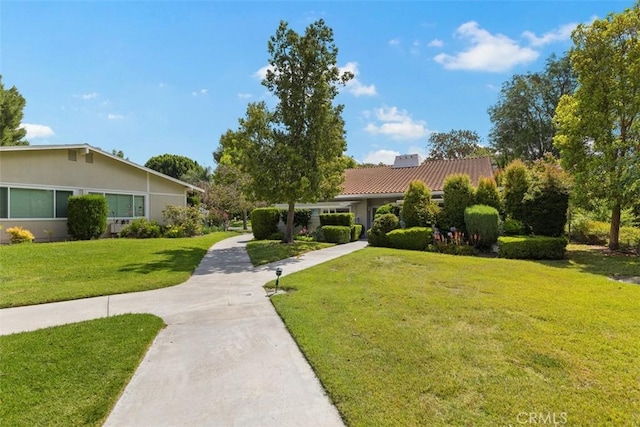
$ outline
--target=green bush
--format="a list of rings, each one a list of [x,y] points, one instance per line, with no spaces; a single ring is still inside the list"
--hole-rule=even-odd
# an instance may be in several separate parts
[[[278,224],[280,217],[280,210],[276,208],[256,208],[251,213],[251,222],[253,234],[256,240],[264,240],[269,239],[270,236],[278,232]]]
[[[108,205],[105,197],[101,195],[97,195],[89,194],[90,195],[72,196],[68,198],[67,229],[72,238],[76,240],[88,240],[99,237],[107,230],[107,223]]]
[[[503,236],[498,238],[499,252],[499,256],[503,258],[524,259],[548,259],[555,260],[564,258],[566,249],[567,241],[564,237],[532,236]]]
[[[488,248],[496,242],[499,234],[499,213],[497,209],[491,206],[483,205],[475,205],[466,208],[464,214],[466,229],[470,239],[477,248]]]
[[[355,222],[355,215],[352,213],[335,213],[331,214],[321,214],[319,217],[321,226],[329,225],[340,226],[352,227]]]
[[[525,228],[522,222],[518,220],[507,217],[504,221],[502,225],[502,230],[504,235],[520,235],[524,234]]]
[[[311,219],[312,214],[311,209],[295,209],[294,214],[294,228],[299,226],[304,227],[308,227]],[[287,222],[288,210],[284,209],[280,211],[280,219],[285,225]]]
[[[351,227],[345,226],[330,225],[326,225],[321,227],[324,234],[324,238],[326,242],[331,243],[341,244],[348,243],[351,239]]]
[[[520,160],[514,160],[506,167],[503,175],[504,187],[503,191],[504,209],[506,215],[514,219],[522,221],[524,217],[523,199],[529,187],[530,183],[529,171],[524,163]]]
[[[435,224],[436,214],[439,210],[436,203],[431,200],[431,192],[424,182],[417,180],[409,182],[409,187],[404,195],[404,199],[401,212],[402,218],[407,228],[416,227],[423,227]]]
[[[386,234],[387,241],[392,248],[424,251],[428,245],[433,243],[433,232],[432,228],[426,227],[414,227],[410,228],[393,230]]]
[[[536,235],[555,237],[561,236],[564,232],[567,219],[567,214],[569,199],[569,189],[559,176],[548,173],[550,169],[545,174],[540,176],[535,179],[527,191],[523,199],[523,219],[526,226],[530,227],[531,231]]]
[[[372,227],[368,232],[368,243],[373,246],[385,247],[389,246],[386,235],[387,233],[400,227],[398,217],[390,213],[381,215],[374,219]]]
[[[475,197],[474,190],[468,175],[462,174],[455,174],[447,177],[444,182],[443,187],[444,208],[440,217],[441,223],[437,224],[441,228],[449,228],[454,227],[459,230],[464,230],[465,225],[464,218],[464,212],[466,208],[474,204]]]
[[[357,241],[362,235],[364,231],[364,226],[361,224],[355,224],[351,229],[351,241]]]
[[[160,225],[155,221],[149,221],[145,218],[138,218],[122,228],[119,234],[120,237],[135,238],[156,238],[161,237],[162,234]]]
[[[163,211],[163,215],[168,226],[172,227],[176,226],[182,229],[185,237],[190,237],[202,234],[202,229],[204,221],[204,216],[200,209],[194,206],[189,206],[185,207],[173,205],[167,205]]]
[[[496,183],[494,179],[485,177],[480,177],[476,191],[476,203],[479,205],[485,205],[493,207],[500,212],[502,211],[502,203],[498,189]]]
[[[577,243],[581,243],[591,245],[605,245],[608,241],[610,229],[610,224],[602,221],[594,221],[583,217],[578,220],[572,222],[570,233],[571,240]]]
[[[400,217],[401,207],[396,203],[388,203],[377,208],[375,213],[374,218],[381,215],[389,213],[391,213],[397,216],[398,217]]]

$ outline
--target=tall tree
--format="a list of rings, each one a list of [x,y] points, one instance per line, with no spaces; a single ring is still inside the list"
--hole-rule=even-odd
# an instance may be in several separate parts
[[[5,90],[2,80],[2,76],[0,74],[0,146],[30,145],[26,138],[26,129],[20,127],[23,116],[23,109],[26,104],[24,97],[19,93],[18,89],[14,86],[9,89]]]
[[[516,159],[531,161],[541,158],[548,152],[558,156],[558,150],[553,144],[554,129],[553,120],[555,110],[562,95],[574,93],[577,82],[568,54],[558,59],[552,54],[547,60],[544,72],[514,75],[511,80],[503,84],[498,102],[488,110],[493,127],[490,132],[490,145],[497,155],[497,159],[502,167]]]
[[[196,161],[184,156],[172,154],[163,154],[151,158],[145,163],[145,167],[149,168],[174,178],[179,179],[190,171],[196,169],[196,170],[202,168]]]
[[[428,159],[432,160],[457,159],[468,157],[473,155],[483,148],[480,144],[480,138],[475,131],[465,130],[451,130],[450,132],[438,133],[432,133],[429,137],[428,150],[429,148]]]
[[[245,118],[241,119],[237,134],[242,154],[238,160],[242,170],[251,176],[251,187],[256,199],[270,202],[288,204],[287,226],[284,238],[284,242],[293,242],[295,202],[312,202],[323,199],[330,199],[339,193],[345,167],[348,162],[342,158],[346,147],[344,124],[341,114],[343,105],[333,105],[333,100],[338,94],[338,88],[353,78],[352,72],[341,73],[337,66],[337,48],[334,43],[333,32],[321,19],[307,27],[303,36],[289,28],[287,22],[281,22],[275,34],[268,40],[269,66],[266,77],[261,83],[279,100],[273,110],[269,110],[264,102],[249,104]]]
[[[562,165],[574,177],[576,201],[585,203],[589,200],[604,200],[611,210],[611,218],[609,248],[618,249],[621,210],[632,206],[640,197],[640,0],[632,8],[618,14],[612,14],[589,25],[580,24],[572,34],[574,46],[571,50],[571,62],[577,74],[579,85],[573,96],[563,96],[557,109],[555,121],[558,130],[553,142],[560,151]]]

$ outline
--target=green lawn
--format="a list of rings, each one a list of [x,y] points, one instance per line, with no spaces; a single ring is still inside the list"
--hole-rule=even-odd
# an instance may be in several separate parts
[[[0,247],[0,307],[18,306],[153,289],[175,285],[187,280],[202,259],[209,247],[219,241],[238,234],[234,232],[219,232],[199,237],[174,239],[107,239],[54,243],[6,245]]]
[[[163,325],[162,319],[152,315],[130,314],[0,337],[0,388],[2,395],[0,402],[0,419],[3,426],[97,426],[101,425],[129,381],[153,340]]]
[[[289,244],[284,244],[279,241],[267,240],[254,240],[247,243],[246,248],[248,254],[254,266],[261,265],[296,256],[312,251],[329,247],[334,246],[334,244],[327,243],[300,241],[295,241]]]
[[[570,246],[570,260],[542,262],[455,256],[377,248],[368,248],[281,279],[282,286],[292,289],[288,294],[272,297],[272,301],[349,426],[421,425],[438,426],[465,425],[483,426],[519,425],[532,414],[572,425],[640,425],[640,286],[608,280],[607,274],[640,275],[640,257],[602,256],[586,247]]]

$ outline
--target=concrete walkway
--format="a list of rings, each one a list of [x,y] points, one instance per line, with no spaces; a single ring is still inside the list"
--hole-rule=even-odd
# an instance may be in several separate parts
[[[162,317],[167,325],[159,334],[107,420],[105,426],[343,426],[340,416],[325,394],[319,382],[275,311],[262,287],[267,281],[275,279],[275,267],[283,267],[283,276],[341,256],[367,246],[361,241],[337,246],[255,268],[250,263],[244,247],[251,235],[242,235],[219,242],[210,249],[195,272],[184,284],[151,291],[0,310],[0,335],[126,313],[152,313]]]

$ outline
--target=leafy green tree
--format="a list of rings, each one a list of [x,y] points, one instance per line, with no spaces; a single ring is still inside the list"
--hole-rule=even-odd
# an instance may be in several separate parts
[[[503,192],[504,210],[507,217],[520,221],[524,219],[523,199],[530,185],[530,176],[527,166],[520,160],[514,160],[505,168],[502,179],[503,181]]]
[[[23,109],[26,104],[24,97],[19,92],[15,86],[5,90],[2,80],[2,76],[0,74],[0,146],[30,145],[26,138],[26,129],[20,127],[23,116]]]
[[[491,178],[485,177],[480,177],[476,191],[476,203],[480,205],[485,205],[490,206],[494,208],[500,212],[502,211],[502,203],[498,189],[495,180]]]
[[[558,152],[552,141],[555,132],[553,121],[556,107],[562,95],[574,93],[577,82],[567,54],[558,59],[553,55],[548,58],[544,72],[515,75],[508,81],[503,84],[498,102],[487,111],[493,124],[489,138],[491,147],[496,153],[498,163],[503,166],[515,159],[531,161],[541,158],[547,151],[557,156]]]
[[[555,121],[558,130],[554,142],[560,153],[562,165],[572,175],[575,182],[575,198],[578,204],[587,204],[589,200],[604,200],[611,211],[609,248],[618,249],[621,211],[626,208],[631,208],[640,197],[640,105],[640,2],[636,2],[633,7],[621,13],[609,15],[588,25],[580,24],[572,34],[574,45],[570,52],[571,62],[576,72],[579,84],[578,88],[572,96],[566,95],[562,98],[556,112]]]
[[[458,159],[473,156],[483,148],[480,144],[480,138],[475,131],[465,130],[452,130],[449,132],[437,133],[433,133],[429,136],[428,149],[429,149],[428,160]]]
[[[275,203],[288,203],[287,226],[283,241],[292,243],[296,202],[312,202],[323,199],[329,199],[338,194],[347,162],[342,158],[346,148],[344,124],[341,114],[343,105],[333,105],[333,99],[338,95],[338,88],[354,76],[350,73],[341,73],[336,65],[338,51],[333,39],[333,32],[321,19],[307,27],[303,36],[289,28],[287,23],[281,22],[275,34],[268,42],[269,62],[270,66],[262,83],[279,100],[273,110],[269,110],[265,102],[249,103],[245,117],[240,120],[233,144],[242,155],[235,156],[240,169],[251,176],[250,187],[255,199]]]
[[[414,227],[422,227],[433,224],[438,210],[437,205],[431,198],[431,192],[425,183],[419,180],[414,180],[409,183],[409,187],[405,193],[402,208],[401,214],[407,228]]]
[[[162,154],[164,155],[155,156],[149,159],[145,164],[145,166],[156,171],[177,179],[181,179],[181,177],[193,170],[198,170],[202,168],[196,161],[184,156],[172,154]]]

